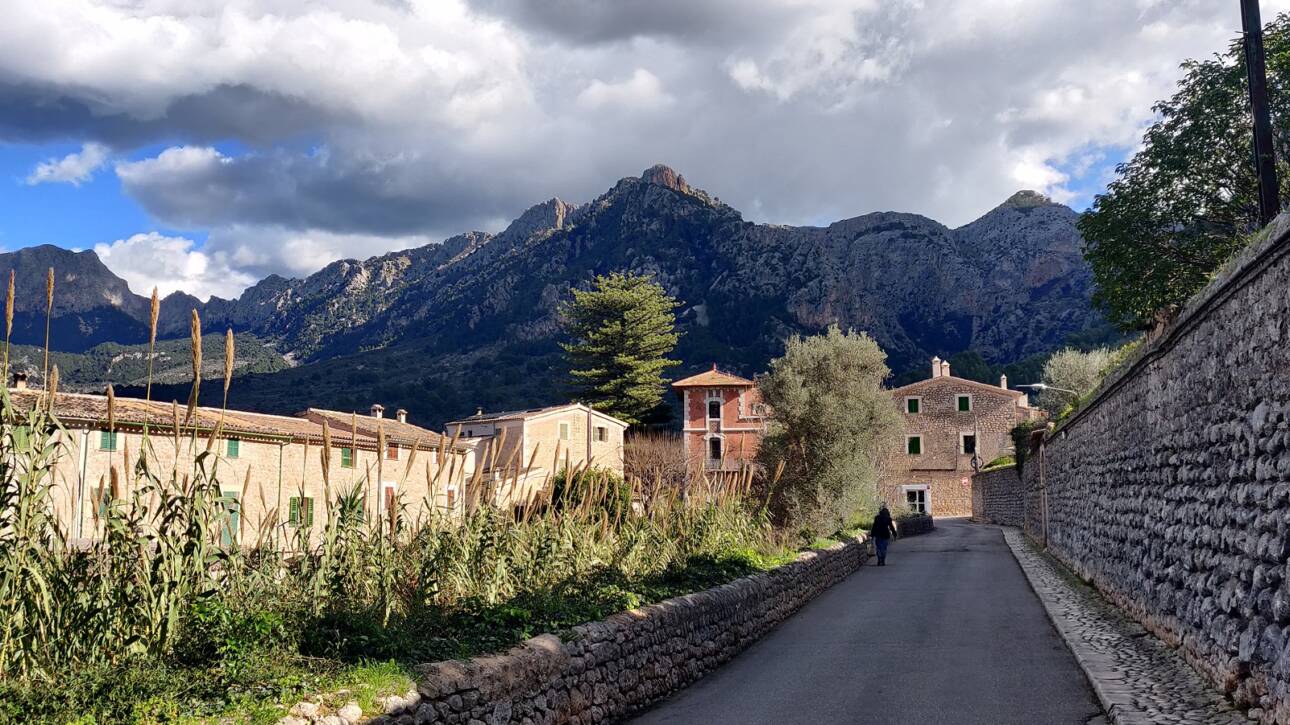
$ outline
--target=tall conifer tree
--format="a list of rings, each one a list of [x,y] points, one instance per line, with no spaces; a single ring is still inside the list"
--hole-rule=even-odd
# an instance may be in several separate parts
[[[561,309],[563,321],[572,341],[562,345],[566,352],[574,385],[584,402],[599,410],[633,424],[639,424],[647,413],[658,406],[665,391],[664,370],[679,363],[668,358],[680,337],[675,328],[677,301],[666,294],[662,287],[644,275],[614,273],[607,276],[597,276],[590,290],[573,289],[573,299]]]

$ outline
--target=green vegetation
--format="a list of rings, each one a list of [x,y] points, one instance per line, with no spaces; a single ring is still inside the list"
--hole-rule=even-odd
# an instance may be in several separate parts
[[[50,363],[59,367],[63,388],[70,390],[89,390],[101,393],[106,384],[143,387],[148,379],[148,344],[124,345],[114,343],[103,343],[82,353],[50,351]],[[152,380],[160,384],[186,383],[191,379],[190,342],[187,338],[157,341],[154,351]],[[268,373],[286,369],[290,366],[277,352],[252,335],[235,335],[238,353],[235,374]],[[13,345],[11,369],[28,372],[34,382],[39,382],[44,352],[41,347]],[[204,361],[203,378],[217,379],[222,376],[222,338],[211,334],[203,343]]]
[[[1043,429],[1047,426],[1044,421],[1033,420],[1022,422],[1009,431],[1013,442],[1015,463],[1018,475],[1023,474],[1025,464],[1031,451],[1031,441],[1034,431]]]
[[[771,362],[769,372],[759,380],[760,391],[772,412],[771,424],[758,456],[765,470],[772,473],[762,483],[772,520],[786,530],[800,532],[805,541],[843,528],[859,513],[874,508],[879,458],[893,443],[900,429],[900,417],[882,383],[888,374],[883,351],[866,333],[844,333],[834,325],[825,335],[789,339],[784,356]]]
[[[292,526],[274,510],[253,531],[243,527],[240,547],[223,541],[232,519],[222,499],[223,458],[193,434],[182,440],[191,453],[191,464],[161,465],[147,440],[127,466],[111,470],[109,496],[95,523],[103,536],[88,543],[70,541],[57,512],[58,486],[53,470],[70,437],[53,413],[55,390],[45,391],[34,404],[21,407],[0,387],[0,620],[0,722],[276,722],[295,701],[314,698],[354,700],[370,709],[377,696],[407,691],[417,663],[502,650],[538,633],[562,631],[622,610],[712,586],[784,563],[792,557],[760,506],[748,500],[748,478],[691,477],[683,487],[648,488],[595,470],[566,471],[556,492],[523,511],[487,505],[473,492],[463,514],[444,514],[429,501],[416,521],[399,516],[393,525],[362,514],[363,481],[347,491],[334,488],[323,466],[320,507],[313,529]],[[200,371],[202,358],[222,360],[226,391],[236,368],[233,335],[226,336],[224,354],[204,355],[195,313],[189,364]],[[330,440],[325,438],[320,455],[331,460]]]
[[[561,309],[566,329],[573,341],[563,346],[568,355],[571,375],[583,400],[597,409],[633,424],[638,424],[660,405],[666,386],[661,372],[679,363],[667,358],[678,342],[675,311],[679,304],[651,279],[640,275],[616,273],[596,277],[590,290],[573,289],[573,299]]]
[[[1154,106],[1158,119],[1146,132],[1141,150],[1117,168],[1117,177],[1078,223],[1098,288],[1094,298],[1114,321],[1127,329],[1145,329],[1201,289],[1215,271],[1244,244],[1248,234],[1258,226],[1257,180],[1251,159],[1252,122],[1249,111],[1244,53],[1238,38],[1225,53],[1203,61],[1187,60],[1176,94]],[[1280,15],[1265,27],[1268,80],[1275,136],[1283,143],[1290,131],[1288,87],[1290,80],[1290,16]],[[1290,157],[1277,153],[1283,200],[1290,191]]]
[[[1071,392],[1047,390],[1040,393],[1039,405],[1048,412],[1052,420],[1060,422],[1082,408],[1097,391],[1104,380],[1125,365],[1142,343],[1142,338],[1137,338],[1115,349],[1100,348],[1085,352],[1069,349],[1065,349],[1054,354],[1045,364],[1043,376],[1045,383]]]
[[[1005,455],[993,459],[982,468],[983,471],[987,471],[1016,466],[1017,461],[1015,456],[1011,455]]]

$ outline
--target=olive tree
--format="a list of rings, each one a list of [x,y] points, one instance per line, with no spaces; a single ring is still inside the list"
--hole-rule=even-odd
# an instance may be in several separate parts
[[[765,475],[761,483],[772,520],[782,528],[808,536],[827,535],[840,529],[858,512],[871,508],[875,502],[881,459],[894,449],[902,423],[897,408],[883,383],[889,373],[882,349],[864,332],[843,332],[834,325],[824,335],[788,339],[784,355],[770,363],[769,372],[759,378],[759,389],[771,411],[769,427],[758,456]]]

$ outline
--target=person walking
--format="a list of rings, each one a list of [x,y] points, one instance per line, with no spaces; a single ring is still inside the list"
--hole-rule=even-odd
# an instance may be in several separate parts
[[[885,566],[887,550],[890,539],[897,537],[897,530],[887,506],[884,502],[874,519],[871,529],[871,535],[874,540],[878,566]]]

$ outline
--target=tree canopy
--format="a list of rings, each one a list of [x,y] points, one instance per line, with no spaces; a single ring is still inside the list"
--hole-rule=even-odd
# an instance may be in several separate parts
[[[561,344],[567,354],[574,386],[583,401],[595,408],[632,424],[639,424],[648,413],[659,406],[666,388],[662,372],[679,362],[668,358],[678,341],[675,311],[680,304],[648,277],[634,274],[615,273],[605,276],[597,276],[589,290],[572,289],[573,299],[561,308],[562,319],[572,342]]]
[[[1182,65],[1184,74],[1173,97],[1154,106],[1158,118],[1146,131],[1141,150],[1117,168],[1117,176],[1079,223],[1097,286],[1095,301],[1124,329],[1148,328],[1161,312],[1179,306],[1206,284],[1212,272],[1242,246],[1244,236],[1257,227],[1259,216],[1257,179],[1253,165],[1252,127],[1243,50],[1239,39],[1224,53],[1207,60],[1189,60]],[[1286,161],[1290,140],[1290,115],[1287,111],[1287,84],[1290,80],[1290,16],[1280,15],[1265,27],[1269,94],[1283,201],[1290,187]]]
[[[834,325],[823,335],[788,340],[784,355],[770,363],[769,372],[759,379],[759,389],[771,412],[771,422],[759,452],[759,462],[767,474],[763,483],[771,515],[778,525],[810,535],[828,535],[844,527],[853,516],[875,504],[880,461],[896,442],[902,423],[896,406],[883,384],[889,373],[884,352],[866,333],[843,332]]]

